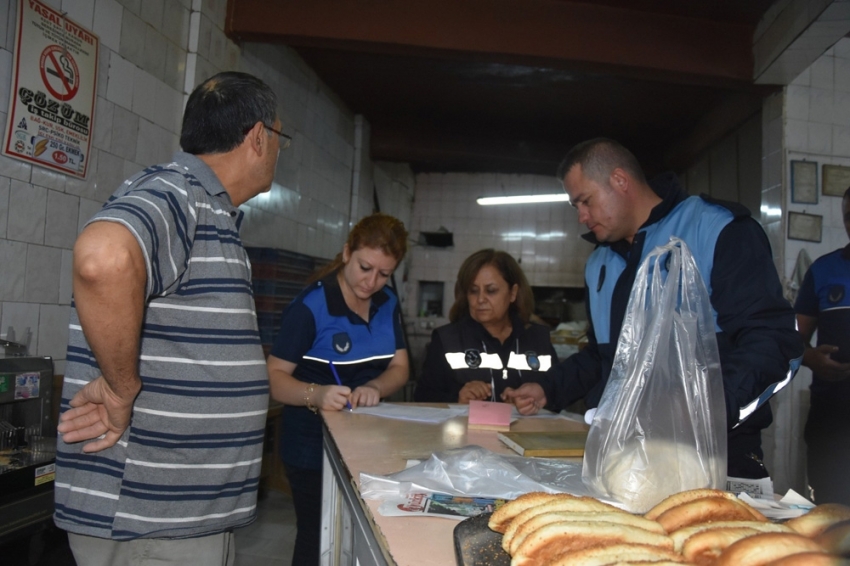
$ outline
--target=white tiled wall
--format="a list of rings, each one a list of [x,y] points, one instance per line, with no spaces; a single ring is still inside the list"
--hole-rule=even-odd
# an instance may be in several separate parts
[[[453,287],[460,264],[472,253],[485,247],[505,250],[518,260],[530,283],[535,286],[584,287],[583,268],[593,246],[579,237],[586,231],[578,222],[577,214],[567,202],[508,206],[480,206],[475,199],[484,196],[500,196],[524,194],[563,193],[563,187],[554,176],[494,174],[431,173],[417,175],[412,229],[413,237],[418,239],[419,232],[434,232],[444,228],[453,233],[454,247],[444,249],[417,245],[413,250],[411,280],[442,281],[446,283],[444,298],[444,314],[448,313],[453,300]],[[416,314],[415,301],[410,301],[407,312],[412,316]]]
[[[790,179],[791,160],[808,160],[818,163],[818,204],[801,204],[792,202],[791,190],[787,190],[786,204],[787,210],[823,216],[823,235],[820,243],[786,239],[785,276],[791,276],[800,251],[805,249],[812,260],[826,253],[847,245],[848,241],[842,218],[840,196],[826,196],[821,193],[822,169],[823,164],[850,166],[850,39],[844,38],[824,54],[786,89],[784,141],[786,150],[784,163],[786,179]]]
[[[77,233],[123,180],[145,166],[168,160],[177,148],[185,95],[202,80],[220,70],[241,70],[258,75],[277,91],[283,130],[294,137],[291,148],[281,153],[273,191],[242,206],[246,213],[242,236],[246,245],[275,247],[328,258],[340,251],[351,222],[372,211],[372,187],[377,184],[383,209],[409,223],[413,176],[408,167],[385,165],[376,168],[369,158],[367,122],[359,174],[361,188],[353,216],[351,195],[354,147],[354,116],[293,51],[281,46],[249,44],[239,47],[223,35],[227,0],[42,0],[100,36],[100,47],[97,95],[89,176],[83,181],[0,156],[0,335],[13,326],[19,339],[27,327],[32,331],[31,353],[54,356],[58,373],[63,373],[71,290],[72,246]],[[18,0],[0,0],[0,124],[5,124],[10,86]]]

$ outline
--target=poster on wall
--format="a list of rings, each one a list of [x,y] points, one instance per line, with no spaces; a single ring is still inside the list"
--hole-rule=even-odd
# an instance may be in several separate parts
[[[65,17],[61,13],[35,0],[19,0],[17,30],[9,109],[2,151],[4,155],[84,179],[88,170],[96,92],[99,40],[95,34]]]

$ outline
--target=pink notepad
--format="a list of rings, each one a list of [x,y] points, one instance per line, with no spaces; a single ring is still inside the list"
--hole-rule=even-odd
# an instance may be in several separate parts
[[[508,403],[481,401],[474,400],[469,402],[469,414],[468,427],[476,429],[497,430],[501,430],[505,431],[510,430],[511,418],[513,405]]]

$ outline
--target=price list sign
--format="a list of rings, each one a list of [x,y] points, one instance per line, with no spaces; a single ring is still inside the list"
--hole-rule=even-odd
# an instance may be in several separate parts
[[[99,40],[97,36],[66,17],[61,13],[35,0],[21,0],[19,4],[14,64],[11,86],[10,103],[2,151],[4,155],[39,165],[76,177],[85,178],[87,172],[91,143],[96,87]]]

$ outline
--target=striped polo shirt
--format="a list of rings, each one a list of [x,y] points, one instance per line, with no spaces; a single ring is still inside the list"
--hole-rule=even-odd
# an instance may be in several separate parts
[[[151,167],[125,182],[89,222],[112,221],[125,226],[135,237],[143,252],[147,274],[147,301],[141,338],[139,371],[143,386],[135,402],[130,426],[115,446],[93,454],[82,453],[84,443],[66,444],[58,439],[55,524],[69,532],[117,540],[203,536],[250,523],[255,517],[268,396],[268,380],[256,319],[250,280],[250,264],[238,233],[242,216],[211,169],[195,156],[179,152],[172,163]],[[60,406],[64,412],[75,393],[101,373],[81,328],[76,309],[72,303],[66,373]]]

